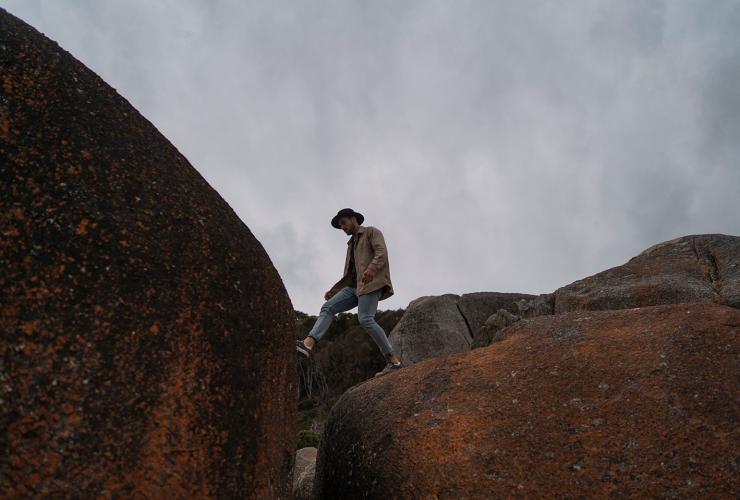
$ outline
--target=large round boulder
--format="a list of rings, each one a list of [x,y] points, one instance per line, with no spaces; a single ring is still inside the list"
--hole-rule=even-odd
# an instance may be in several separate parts
[[[4,498],[59,497],[233,498],[237,497],[282,498],[289,496],[296,435],[297,373],[292,343],[294,312],[283,283],[261,244],[221,197],[162,134],[110,86],[54,42],[0,8],[0,347],[0,496]]]
[[[622,265],[611,268],[586,278],[578,280],[555,291],[554,314],[576,310],[619,309],[686,302],[720,303],[740,308],[740,236],[717,234],[701,234],[684,236],[657,244],[645,250]]]
[[[316,498],[454,498],[633,497],[731,498],[737,495],[738,399],[740,392],[740,310],[717,304],[677,304],[611,311],[579,311],[521,320],[502,331],[504,338],[484,348],[430,359],[352,387],[333,405],[318,452],[314,491]]]
[[[394,346],[397,355],[403,363],[409,365],[432,357],[450,354],[469,350],[473,340],[472,335],[457,305],[460,296],[452,293],[435,296],[424,296],[416,298],[409,303],[403,315],[389,335],[389,342]]]
[[[481,328],[489,317],[501,309],[509,311],[518,311],[517,301],[529,301],[534,299],[535,295],[503,292],[471,292],[460,295],[449,293],[440,295],[418,297],[409,303],[402,317],[389,334],[389,340],[395,348],[402,362],[408,365],[433,357],[466,351],[471,349]]]

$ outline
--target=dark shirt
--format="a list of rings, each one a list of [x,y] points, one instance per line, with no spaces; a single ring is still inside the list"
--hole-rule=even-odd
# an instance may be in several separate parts
[[[349,270],[348,272],[350,276],[350,281],[348,286],[355,288],[357,287],[357,279],[355,263],[354,256],[354,250],[355,238],[353,235],[351,242],[350,247],[350,253]]]

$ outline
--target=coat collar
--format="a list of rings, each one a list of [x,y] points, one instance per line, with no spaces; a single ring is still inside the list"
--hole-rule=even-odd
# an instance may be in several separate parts
[[[358,235],[363,233],[364,232],[366,228],[364,226],[360,225],[358,227],[357,233]],[[353,236],[354,235],[350,235],[350,237],[347,242],[347,246],[348,245],[351,243]]]

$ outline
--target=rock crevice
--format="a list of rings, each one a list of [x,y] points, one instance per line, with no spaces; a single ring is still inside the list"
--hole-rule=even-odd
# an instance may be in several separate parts
[[[468,346],[472,345],[473,340],[475,333],[472,328],[467,318],[460,307],[459,300],[455,305],[466,326],[467,330],[466,340],[468,341]]]
[[[713,253],[710,246],[705,246],[702,238],[695,236],[691,240],[691,246],[698,264],[704,273],[707,279],[712,285],[718,297],[721,297],[721,287],[720,283],[721,277],[718,268],[716,258]]]

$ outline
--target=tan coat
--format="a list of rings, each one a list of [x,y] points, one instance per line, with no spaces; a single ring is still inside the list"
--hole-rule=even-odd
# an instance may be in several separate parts
[[[383,235],[379,228],[372,226],[364,226],[360,225],[356,234],[357,240],[355,244],[355,260],[357,276],[357,295],[366,294],[383,288],[379,300],[383,300],[394,294],[390,276],[388,256]],[[334,294],[349,283],[350,279],[349,275],[350,245],[353,235],[347,242],[347,250],[345,258],[343,277],[329,289]],[[362,283],[362,275],[368,266],[374,267],[378,271],[369,283]]]

